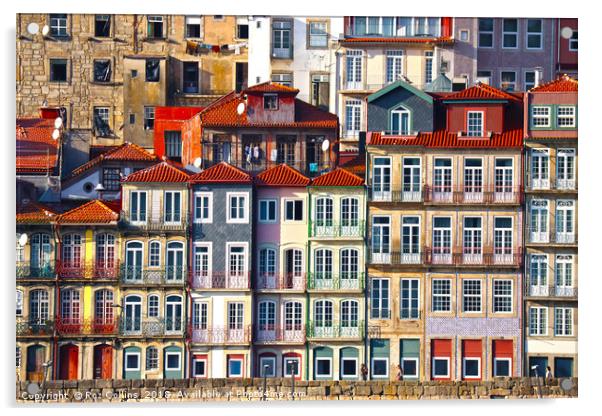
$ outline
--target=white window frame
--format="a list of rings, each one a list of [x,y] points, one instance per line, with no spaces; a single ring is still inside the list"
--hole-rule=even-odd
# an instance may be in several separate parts
[[[419,358],[415,357],[403,357],[401,360],[401,367],[403,371],[403,378],[404,380],[408,379],[412,380],[414,379],[418,379],[419,375]],[[407,361],[412,361],[416,363],[416,373],[414,374],[407,374],[405,371],[404,366],[404,362],[406,362]]]
[[[480,379],[481,377],[481,357],[463,357],[462,360],[462,377],[465,379]],[[466,372],[466,361],[469,360],[476,360],[478,363],[478,375],[467,375]]]
[[[202,276],[199,270],[197,270],[196,253],[196,247],[207,247],[207,254],[208,258],[207,263],[207,276],[203,276],[209,279],[212,274],[212,265],[213,255],[212,248],[213,242],[194,242],[192,255],[193,267],[194,276]]]
[[[213,192],[194,192],[194,223],[213,223]],[[202,218],[203,212],[203,208],[204,208],[202,200],[206,197],[208,198],[207,203],[208,207],[208,214],[207,218]],[[201,203],[201,217],[197,217],[197,210],[199,202]]]
[[[278,214],[277,199],[259,199],[258,204],[258,221],[261,223],[276,223],[278,220]],[[272,203],[274,206],[274,218],[272,219],[269,218],[269,207]],[[262,213],[262,203],[265,207],[267,209],[266,214],[267,215],[266,219],[262,219],[261,215]]]
[[[451,279],[447,278],[439,278],[435,279],[432,279],[431,286],[431,309],[433,313],[447,313],[451,312],[452,308],[452,302],[451,298],[452,290],[452,284]],[[447,281],[449,285],[449,292],[445,294],[436,293],[433,289],[435,281]],[[442,298],[446,298],[449,304],[449,308],[446,310],[434,310],[435,300],[434,302],[435,296]]]
[[[276,356],[260,356],[259,358],[260,372],[260,377],[267,377],[272,378],[277,376],[277,369]],[[272,362],[272,366],[273,372],[271,375],[269,374],[266,375],[264,372],[264,361],[270,361]]]
[[[399,314],[400,320],[415,320],[420,319],[420,309],[421,287],[419,278],[400,278],[399,299]],[[410,306],[408,308],[408,317],[402,317],[402,298],[403,282],[405,281],[409,282],[409,294],[408,301]],[[413,289],[412,286],[415,281],[417,285],[417,295],[416,299],[417,305],[416,311],[418,316],[413,317],[411,304],[413,300],[411,293]]]
[[[199,358],[193,357],[192,364],[192,373],[193,378],[207,378],[208,362],[207,358]],[[199,375],[196,371],[196,363],[199,362],[204,362],[204,373],[200,374]]]
[[[307,22],[308,40],[308,48],[314,48],[323,49],[328,47],[328,21],[324,20],[311,20]],[[323,29],[324,33],[320,34],[312,33],[312,25],[323,25]],[[321,40],[319,45],[311,44],[317,39],[322,39],[320,38],[325,38],[322,45]]]
[[[284,199],[283,202],[283,221],[281,222],[288,223],[299,223],[304,221],[305,217],[305,203],[304,205],[305,200],[301,198],[292,198],[290,199]],[[294,219],[296,212],[295,208],[295,204],[294,204],[297,200],[302,202],[302,219],[300,220],[296,220]],[[289,202],[293,203],[293,215],[293,219],[287,219],[287,205]]]
[[[239,377],[243,377],[244,371],[244,358],[227,358],[227,374],[228,378]],[[230,371],[230,365],[232,362],[236,362],[237,361],[241,363],[240,370],[241,370],[240,374],[232,374]]]
[[[181,224],[184,216],[183,207],[184,203],[183,195],[181,191],[164,191],[163,212],[163,220],[165,224]],[[179,195],[180,202],[179,213],[179,217],[180,217],[178,221],[174,221],[176,210],[175,202],[176,198],[174,196]],[[167,221],[166,217],[168,212],[167,211],[167,205],[168,195],[170,195],[171,200],[172,204],[171,213],[171,221]]]
[[[578,35],[578,30],[575,30],[573,29],[571,37],[568,41],[568,47],[569,51],[574,51],[574,52],[578,51],[578,36],[577,39],[573,39],[573,36]],[[573,42],[577,42],[577,47],[575,48],[571,45],[573,45]]]
[[[573,288],[575,284],[574,261],[574,256],[570,254],[555,254],[555,267],[554,284],[556,288]],[[570,275],[567,279],[567,270],[570,269]],[[567,285],[568,278],[570,278],[570,285]],[[562,274],[560,273],[562,270]]]
[[[483,309],[483,283],[482,279],[462,279],[462,313],[473,314],[482,313]],[[465,294],[465,282],[479,282],[479,295],[471,294]],[[467,299],[475,299],[478,297],[479,303],[479,310],[471,310],[467,311],[466,308]]]
[[[387,50],[385,53],[386,57],[385,62],[385,77],[386,83],[391,83],[396,81],[401,78],[404,74],[404,63],[405,55],[403,50]]]
[[[576,127],[576,106],[570,105],[561,105],[556,108],[556,124],[557,128],[561,129],[568,128],[572,128]],[[564,125],[560,125],[559,122],[560,118],[565,119],[572,120],[571,124]],[[560,112],[562,110],[572,110],[572,115],[565,115],[567,114],[561,115]]]
[[[249,192],[227,192],[227,218],[226,223],[232,223],[245,224],[249,223]],[[240,198],[240,197],[244,198],[243,217],[241,218],[232,218],[231,215],[232,202],[232,198]]]
[[[318,377],[332,377],[333,370],[332,361],[332,357],[315,357],[315,376]],[[319,370],[318,362],[321,361],[328,361],[329,363],[329,373],[327,374],[318,374],[318,368]]]
[[[535,71],[533,70],[525,70],[523,74],[523,86],[525,91],[528,91],[535,86]],[[529,82],[530,86],[527,86],[527,74],[533,74],[534,80],[533,82]]]
[[[448,357],[443,357],[433,356],[431,362],[431,367],[432,365],[431,372],[432,378],[440,379],[449,378],[450,378],[450,358]],[[437,360],[445,360],[447,364],[447,371],[445,375],[437,374],[435,374],[435,361]]]
[[[411,135],[411,113],[405,106],[399,106],[390,112],[390,121],[389,119],[391,130],[391,134],[396,135]],[[407,130],[402,127],[403,123],[402,123],[404,114],[407,118]],[[395,117],[398,117],[398,126],[397,130],[393,130],[393,126]]]
[[[512,374],[512,359],[510,358],[502,358],[494,357],[493,368],[494,377],[510,377]],[[496,363],[498,361],[504,361],[508,362],[508,374],[503,375],[499,375],[497,372],[497,368]]]
[[[146,224],[149,218],[150,211],[149,208],[148,197],[149,193],[147,191],[131,190],[130,192],[129,205],[129,209],[130,221],[134,224]],[[138,220],[134,221],[132,219],[132,200],[134,195],[137,195],[136,199],[138,200],[138,205],[137,216]],[[144,220],[140,220],[140,202],[142,196],[144,196],[145,202]]]
[[[574,308],[570,307],[554,307],[554,336],[559,337],[569,337],[574,335]],[[560,312],[561,317],[561,321],[559,326],[558,317],[558,312]],[[566,328],[568,322],[570,326],[570,332]],[[570,323],[566,315],[570,315]]]
[[[529,309],[529,329],[529,336],[548,336],[548,308],[540,306],[531,306]],[[536,311],[535,315],[535,326],[533,323],[534,319],[532,311]],[[542,313],[543,310],[546,313]],[[535,331],[532,330],[535,329]]]
[[[514,281],[511,279],[492,279],[492,310],[495,315],[496,313],[503,314],[508,314],[514,312],[514,301],[513,303],[514,295]],[[496,311],[496,305],[495,298],[510,298],[510,311]],[[495,289],[495,282],[510,282],[510,294],[496,294]]]
[[[506,84],[511,84],[513,89],[509,90],[513,92],[517,90],[517,78],[518,78],[516,70],[501,70],[500,73],[500,87],[503,91],[508,89],[504,87],[503,74],[506,73],[513,73],[514,75],[514,81],[510,82],[506,82]]]
[[[382,277],[372,278],[370,285],[370,319],[391,319],[391,285],[390,278]],[[377,281],[379,281],[378,290],[378,316],[372,316],[373,306],[373,293],[375,289],[373,284]],[[383,290],[382,282],[387,281],[387,296],[385,299],[382,294]],[[387,304],[386,308],[383,308],[383,301],[386,300]]]
[[[502,19],[501,23],[502,35],[502,46],[501,44],[502,49],[509,49],[513,50],[519,48],[519,39],[520,23],[519,19],[515,18],[509,18],[505,19]],[[504,21],[506,21],[507,20],[516,20],[516,32],[506,31],[505,32],[504,25]],[[514,35],[516,40],[516,43],[514,47],[509,46],[505,46],[504,43],[505,35]]]
[[[484,137],[485,125],[485,121],[484,112],[482,111],[467,111],[466,118],[466,133],[468,137]],[[478,135],[472,134],[471,135],[470,122],[471,115],[478,115],[476,114],[480,115],[480,130]]]
[[[461,29],[459,32],[459,40],[463,42],[469,42],[470,40],[470,31],[466,29]],[[489,33],[488,31],[487,33]]]
[[[531,128],[549,128],[551,125],[551,107],[549,106],[537,105],[539,106],[531,106]],[[536,119],[546,120],[545,124],[538,125],[534,124]],[[541,114],[535,114],[536,110],[547,110],[547,115]]]
[[[381,379],[388,378],[389,376],[389,357],[371,357],[371,369],[370,374],[371,372],[371,378]],[[378,375],[374,374],[374,368],[375,368],[374,364],[375,360],[385,361],[386,363],[386,367],[385,365],[386,370],[386,374],[382,375]]]
[[[166,351],[165,354],[165,360],[164,367],[166,371],[181,371],[182,367],[182,352],[180,351]],[[178,367],[169,367],[169,362],[168,357],[171,356],[177,356],[178,358]]]
[[[357,357],[341,357],[341,362],[340,367],[341,365],[340,374],[342,379],[346,379],[348,378],[353,379],[358,377],[358,367],[359,361]],[[353,374],[344,374],[344,367],[343,362],[345,361],[354,361],[355,363],[355,373]]]
[[[528,18],[530,19],[525,19],[525,33],[526,31],[525,40],[525,48],[528,50],[542,50],[543,48],[543,36],[544,24],[543,19],[534,19]],[[540,21],[541,27],[541,31],[539,32],[529,32],[529,20],[536,20]],[[529,37],[531,36],[538,36],[539,38],[539,42],[540,46],[538,47],[529,47]]]
[[[248,264],[249,260],[248,255],[249,257],[249,251],[248,242],[227,242],[226,244],[225,267],[226,275],[230,277],[230,265],[231,247],[243,247],[244,261],[242,274],[245,275],[249,272],[249,266]]]
[[[345,135],[350,136],[357,136],[361,130],[362,110],[362,104],[361,100],[355,99],[347,99],[345,102]]]
[[[286,356],[284,357],[283,358],[283,376],[285,377],[289,377],[292,375],[289,371],[289,365],[288,365],[290,361],[295,361],[297,364],[295,373],[295,377],[300,376],[301,372],[301,366],[300,357],[296,356]]]
[[[127,371],[140,371],[141,369],[141,352],[139,351],[126,351],[124,354],[124,370]],[[133,368],[127,366],[128,362],[128,357],[131,356],[137,356],[137,367]]]

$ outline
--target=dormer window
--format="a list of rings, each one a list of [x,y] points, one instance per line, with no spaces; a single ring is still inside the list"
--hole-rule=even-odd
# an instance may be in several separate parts
[[[467,114],[467,136],[472,137],[484,137],[484,132],[483,125],[484,127],[483,118],[483,111],[469,111]]]
[[[278,95],[276,94],[264,94],[263,99],[264,105],[264,109],[269,110],[277,110],[278,108]]]
[[[410,135],[410,113],[404,106],[400,106],[391,112],[391,134],[398,135]]]

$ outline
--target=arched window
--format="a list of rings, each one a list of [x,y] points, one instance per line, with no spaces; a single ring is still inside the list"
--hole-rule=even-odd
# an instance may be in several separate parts
[[[329,197],[319,197],[316,201],[316,212],[315,216],[316,226],[321,227],[329,227],[333,225],[333,199]]]
[[[302,330],[302,303],[297,301],[289,301],[284,304],[284,331],[298,331]]]
[[[329,328],[333,326],[333,305],[332,301],[328,300],[317,300],[314,305],[314,319],[316,328]]]
[[[358,249],[346,248],[341,250],[340,254],[341,288],[353,288],[355,289],[359,288],[358,284],[359,270],[359,253]]]
[[[63,236],[62,249],[62,261],[63,267],[68,268],[77,268],[81,267],[82,258],[81,241],[81,235],[77,234],[67,234]]]
[[[33,234],[31,238],[30,249],[31,249],[30,256],[30,265],[31,269],[47,267],[50,263],[51,259],[51,251],[50,234],[39,234]]]
[[[155,294],[152,294],[148,296],[147,301],[147,314],[149,318],[154,318],[159,317],[159,296]]]
[[[166,331],[171,332],[178,332],[182,330],[182,314],[183,310],[182,305],[182,297],[178,295],[170,295],[166,297],[165,312],[165,321]]]
[[[176,280],[180,281],[184,279],[184,243],[175,241],[167,243],[166,258],[166,278],[168,281],[172,281]]]
[[[61,312],[60,316],[62,320],[65,324],[74,324],[79,323],[81,307],[80,309],[80,291],[73,289],[65,289],[61,291]]]
[[[16,293],[16,316],[22,316],[23,314],[23,293],[21,290],[17,290]]]
[[[123,323],[123,327],[126,332],[137,332],[141,331],[141,310],[142,300],[141,296],[137,295],[127,295],[124,300],[123,317],[124,321]]]
[[[276,319],[275,314],[276,304],[272,301],[260,301],[258,307],[259,329],[261,331],[271,331],[275,330],[275,323]]]
[[[410,113],[404,106],[400,106],[395,109],[391,111],[391,118],[390,122],[391,126],[391,134],[402,135],[410,135]]]
[[[158,241],[151,241],[149,244],[149,253],[148,266],[151,267],[160,267],[161,249],[161,243]]]
[[[114,322],[113,303],[114,296],[112,291],[107,289],[100,289],[95,292],[95,324],[111,324]]]
[[[30,323],[35,324],[44,324],[49,318],[49,296],[47,290],[37,289],[33,290],[29,293],[29,317]]]
[[[341,199],[341,228],[343,226],[342,235],[349,235],[345,233],[347,227],[357,227],[359,224],[359,202],[358,198],[350,198],[349,197]]]
[[[138,241],[131,241],[126,243],[126,258],[125,279],[131,281],[142,281],[142,272],[143,244]]]
[[[316,289],[324,288],[333,288],[333,259],[332,250],[328,249],[319,249],[315,251],[314,266],[315,278],[313,283]]]
[[[341,302],[341,328],[357,328],[358,326],[359,303],[355,300],[345,300]]]
[[[155,346],[150,346],[146,348],[146,371],[153,371],[158,369],[159,367],[159,361],[158,350]]]

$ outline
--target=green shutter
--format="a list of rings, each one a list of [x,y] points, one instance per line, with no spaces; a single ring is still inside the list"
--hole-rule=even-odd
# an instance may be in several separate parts
[[[341,358],[359,358],[359,352],[357,348],[351,347],[345,347],[347,348],[343,348],[340,350],[340,354]]]
[[[389,339],[373,339],[370,341],[371,353],[371,357],[389,357]]]
[[[128,347],[123,350],[123,379],[141,379],[141,372],[144,365],[143,361],[143,357],[141,352],[141,348],[137,347]],[[130,353],[135,352],[139,353],[140,360],[139,365],[139,370],[126,370],[126,353]]]
[[[164,348],[163,359],[164,379],[179,379],[183,378],[182,376],[183,372],[184,358],[181,348],[176,346],[171,346]],[[167,370],[167,352],[180,352],[180,370]]]
[[[420,358],[420,339],[401,339],[400,342],[400,359],[407,358]]]

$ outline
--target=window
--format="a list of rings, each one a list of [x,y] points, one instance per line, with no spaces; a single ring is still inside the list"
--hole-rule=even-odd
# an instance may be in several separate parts
[[[501,74],[501,82],[500,86],[503,90],[511,92],[516,90],[516,72],[514,71],[502,71]]]
[[[200,284],[202,285],[208,283],[207,277],[209,277],[211,268],[211,256],[210,252],[212,247],[211,244],[205,244],[201,245],[197,243],[194,248],[194,279],[200,279],[200,282],[195,280],[195,284]]]
[[[402,257],[401,259],[402,263],[420,263],[420,216],[403,216],[402,219],[401,239]]]
[[[434,165],[434,172],[433,189],[435,193],[440,194],[450,194],[452,190],[451,188],[452,184],[452,160],[448,158],[436,158]]]
[[[557,378],[569,377],[573,377],[573,358],[565,357],[554,357],[554,377]]]
[[[547,274],[548,264],[547,255],[535,254],[530,254],[530,284],[532,291],[535,287],[539,287],[547,289]]]
[[[377,201],[390,200],[391,198],[391,158],[385,157],[376,157],[373,159],[372,188],[372,199]]]
[[[180,131],[164,131],[165,141],[165,155],[170,158],[177,159],[181,159],[182,153],[182,140]],[[154,123],[154,107],[153,109],[153,125]],[[146,123],[146,117],[145,120]]]
[[[497,356],[494,360],[494,377],[511,377],[512,359],[510,358],[497,358]]]
[[[531,149],[531,169],[532,181],[531,186],[535,189],[544,189],[549,187],[549,149]]]
[[[64,37],[68,36],[67,29],[67,14],[49,14],[50,31],[50,35],[56,37]]]
[[[203,378],[207,377],[207,359],[205,355],[201,356],[194,356],[192,362],[192,367],[193,377],[198,378]]]
[[[573,255],[556,255],[555,274],[555,286],[560,293],[562,288],[571,288],[573,285]]]
[[[285,203],[285,221],[303,221],[303,200],[286,200]]]
[[[557,154],[557,187],[560,189],[575,189],[575,158],[576,150],[571,148],[572,149],[558,149]]]
[[[327,23],[323,21],[314,21],[309,23],[309,47],[316,48],[326,48],[328,39],[327,28]]]
[[[467,111],[467,135],[470,137],[484,137],[484,123],[483,121],[484,113],[479,111]]]
[[[386,83],[392,83],[402,78],[403,72],[403,50],[390,50],[386,52]]]
[[[259,358],[260,373],[260,377],[276,377],[276,356],[263,356]]]
[[[177,351],[178,352],[172,351],[167,351],[165,354],[165,370],[170,371],[180,371],[181,369],[181,352]]]
[[[330,332],[324,329],[329,329],[333,327],[333,303],[328,300],[317,300],[314,305],[314,314],[315,326],[317,333],[318,331],[322,334]]]
[[[136,115],[132,113],[129,116],[129,124],[131,125],[135,124],[136,120]]]
[[[361,101],[354,99],[350,99],[345,101],[345,131],[348,136],[354,136],[358,135],[360,130],[361,116]]]
[[[146,59],[145,66],[145,82],[160,82],[160,59]]]
[[[145,191],[130,191],[130,221],[135,222],[140,222],[145,223],[146,221],[147,210],[146,209],[147,196]]]
[[[433,217],[433,261],[444,263],[451,261],[451,217]]]
[[[185,19],[186,34],[186,38],[193,38],[197,39],[201,38],[201,32],[202,16],[186,16]]]
[[[153,15],[148,15],[147,18],[147,37],[151,39],[158,39],[163,38],[163,16]]]
[[[262,199],[264,200],[259,200],[259,221],[265,223],[276,222],[277,200],[268,200]]]
[[[518,47],[518,19],[503,19],[503,28],[502,37],[503,41],[502,48],[508,48],[513,49]]]
[[[200,302],[195,300],[192,306],[192,330],[206,330],[208,327],[208,302]]]
[[[93,81],[101,83],[107,83],[111,81],[111,61],[107,59],[106,60],[94,60],[93,77]]]
[[[146,347],[146,371],[153,371],[158,369],[159,367],[159,358],[158,349],[155,347]]]
[[[372,366],[371,376],[374,378],[387,378],[389,375],[389,358],[385,357],[372,357],[371,368]]]
[[[403,357],[401,360],[401,365],[403,372],[403,379],[418,379],[418,368],[419,358],[411,358]]]
[[[574,29],[571,37],[569,40],[569,50],[572,51],[578,51],[578,31]]]
[[[22,353],[21,348],[17,346],[16,349],[16,368],[20,370],[22,358]]]
[[[419,319],[419,279],[401,279],[400,308],[400,319]]]
[[[358,376],[358,358],[352,357],[341,357],[341,374],[342,378],[354,378]]]
[[[531,126],[535,128],[550,127],[550,107],[546,106],[532,106],[531,109]]]
[[[512,218],[510,217],[494,217],[494,261],[508,262],[512,254],[513,239]]]
[[[144,130],[154,130],[155,112],[155,107],[151,106],[144,106]],[[173,152],[177,154],[181,155],[181,144],[173,143],[168,142],[169,138],[166,134],[166,153],[169,157],[169,152]],[[172,136],[172,141],[174,139]],[[177,140],[177,136],[175,139]],[[174,150],[174,146],[176,147]],[[180,140],[181,143],[181,137]],[[172,145],[172,147],[169,146]]]
[[[60,315],[64,322],[68,324],[78,324],[80,319],[80,292],[76,290],[72,289],[66,289],[61,291],[61,297],[60,295],[61,302]]]
[[[296,376],[300,376],[300,359],[297,357],[283,357],[283,377],[289,377],[294,374]]]
[[[35,289],[30,292],[29,297],[29,312],[30,322],[35,323],[41,324],[45,324],[49,317],[49,296],[47,291],[39,289]]]
[[[358,316],[359,312],[359,306],[357,301],[353,300],[346,300],[341,302],[341,326],[342,336],[347,336],[347,335],[355,333],[359,326]]]
[[[509,280],[493,279],[493,313],[508,313],[512,312],[513,281]]]
[[[110,121],[110,111],[109,107],[94,107],[93,112],[93,124],[95,133],[97,136],[106,137],[111,136]]]
[[[77,234],[67,234],[63,236],[62,255],[62,265],[67,269],[75,269],[76,273],[82,264],[82,240],[81,235]]]
[[[16,293],[16,316],[22,316],[23,312],[23,293],[21,290],[17,290]]]
[[[432,279],[432,312],[451,312],[451,279]]]
[[[271,301],[261,301],[258,305],[258,327],[259,331],[275,331],[276,311],[276,306],[275,302]]]
[[[181,223],[181,192],[177,191],[164,191],[164,223]]]
[[[471,279],[463,279],[462,284],[463,312],[467,313],[474,312],[481,312],[481,280]]]
[[[316,199],[315,206],[315,222],[317,226],[322,227],[333,227],[333,199],[329,197],[320,197]]]
[[[479,18],[478,21],[479,26],[479,30],[478,47],[481,48],[493,48],[494,24],[494,20],[491,18]]]
[[[346,88],[350,90],[358,89],[362,89],[362,69],[363,51],[359,50],[347,50],[346,55],[345,68],[346,66]]]
[[[541,19],[527,19],[527,32],[526,45],[527,49],[542,49],[543,28],[542,30],[543,22]]]
[[[247,255],[246,250],[246,246],[240,245],[228,245],[228,271],[230,277],[242,277],[246,274],[247,268],[247,263],[246,259]]]
[[[371,247],[372,261],[378,263],[390,263],[391,243],[391,234],[390,230],[391,218],[387,216],[372,216],[372,230]]]
[[[480,365],[481,361],[480,358],[470,357],[464,357],[463,360],[463,378],[468,379],[476,379],[480,378],[481,371],[480,370]]]
[[[575,212],[574,201],[570,200],[557,200],[556,211],[556,243],[575,243],[574,224],[574,214]]]
[[[529,336],[547,336],[547,307],[530,307],[529,312]]]
[[[269,248],[264,248],[259,251],[259,275],[263,277],[274,276],[276,272],[276,250]]]
[[[244,359],[242,358],[236,358],[229,356],[228,357],[227,361],[228,367],[228,372],[227,376],[230,377],[243,377]]]
[[[263,108],[269,110],[277,110],[278,108],[278,95],[276,94],[264,94],[263,97]]]
[[[359,202],[357,198],[341,198],[341,226],[344,227],[343,232],[347,232],[346,231],[348,227],[357,227],[359,224]]]
[[[248,194],[246,193],[242,194],[238,193],[227,193],[228,203],[228,208],[227,223],[248,223],[248,213],[249,209],[248,204]]]
[[[504,193],[509,194],[513,192],[513,159],[509,158],[496,158],[495,161],[495,189],[494,187],[496,193]]]
[[[290,73],[272,73],[271,80],[273,82],[281,84],[290,87],[294,86],[293,85],[293,75]]]
[[[115,265],[115,239],[114,235],[106,233],[98,233],[96,236],[96,267],[98,268],[97,272],[106,274],[113,273],[112,269]]]
[[[139,371],[140,369],[140,352],[136,351],[125,351],[124,354],[124,363],[125,371]]]
[[[397,107],[395,110],[391,111],[391,134],[398,135],[410,135],[410,112],[404,107]]]
[[[426,84],[430,84],[432,82],[433,78],[433,52],[431,51],[426,51],[425,54],[425,82]]]
[[[147,313],[148,317],[153,318],[155,318],[159,316],[159,296],[154,294],[148,296],[147,303]]]
[[[196,192],[194,199],[195,218],[195,222],[200,223],[212,223],[212,219],[213,209],[212,210],[213,194],[211,193],[206,193]]]
[[[524,87],[525,91],[527,91],[534,87],[535,87],[535,71],[525,71],[524,76]]]
[[[94,20],[95,33],[95,37],[110,37],[110,33],[111,23],[110,15],[95,15]]]
[[[316,369],[315,373],[317,377],[332,377],[332,358],[328,357],[316,357],[315,361]]]
[[[573,336],[573,308],[556,307],[555,309],[554,332],[555,336]]]
[[[463,42],[469,42],[470,38],[469,37],[469,30],[460,30],[459,35],[459,40]]]
[[[66,59],[50,59],[50,82],[67,82],[68,75],[68,68],[67,70],[68,60]]]
[[[245,17],[245,19],[237,18],[236,34],[236,38],[239,39],[248,39],[249,37],[249,26],[248,21]]]
[[[324,110],[328,111],[329,105],[330,89],[329,74],[311,74],[311,104],[320,108]]]
[[[291,27],[292,25],[290,21],[274,21],[272,29],[272,38],[273,56],[277,58],[292,58],[291,47]]]
[[[158,267],[160,266],[160,262],[161,244],[159,241],[151,241],[149,244],[149,259],[148,261],[149,267]]]
[[[103,168],[103,186],[105,189],[105,191],[120,191],[121,169],[119,168]]]
[[[375,278],[371,280],[371,289],[370,293],[371,305],[371,318],[376,319],[390,319],[389,302],[389,279],[381,278]]]
[[[576,127],[576,108],[573,106],[558,106],[557,109],[557,125],[559,128],[572,127]]]
[[[450,374],[449,373],[450,359],[446,357],[434,357],[432,361],[432,372],[433,378],[449,378]]]

